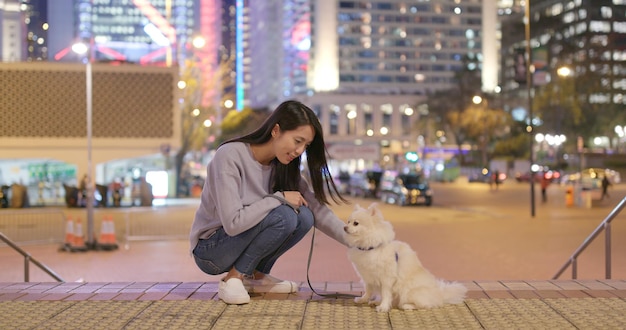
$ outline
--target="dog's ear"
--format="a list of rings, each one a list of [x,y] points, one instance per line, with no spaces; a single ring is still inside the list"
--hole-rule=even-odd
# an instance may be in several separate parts
[[[354,212],[355,211],[362,209],[362,208],[359,204],[355,204],[354,208]]]
[[[373,204],[372,202],[368,208],[369,212],[370,212],[371,216],[377,216],[379,213],[380,212],[378,208],[378,203],[374,202]]]

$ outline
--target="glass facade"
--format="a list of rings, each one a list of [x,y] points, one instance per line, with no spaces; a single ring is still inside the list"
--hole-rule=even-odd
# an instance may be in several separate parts
[[[358,90],[362,91],[375,90],[380,93],[391,92],[414,94],[424,94],[429,90],[448,88],[454,81],[454,72],[460,70],[463,65],[467,65],[474,69],[480,69],[481,63],[482,0],[462,1],[442,1],[415,3],[403,1],[338,1],[337,24],[337,35],[339,50],[340,90],[347,91]]]
[[[93,60],[100,61],[119,61],[144,64],[172,64],[180,50],[179,46],[183,46],[195,28],[194,9],[194,0],[186,0],[78,0],[76,3],[77,19],[75,28],[80,39],[85,42],[91,42],[95,45],[92,54]]]
[[[307,77],[309,57],[311,42],[311,17],[309,0],[294,0],[284,6],[284,32],[283,47],[285,55],[285,59],[283,63],[282,85],[283,97],[288,98],[295,94],[304,94],[307,90]]]
[[[44,61],[48,59],[48,46],[47,48],[48,38],[47,8],[48,6],[47,1],[43,0],[27,0],[22,2],[22,6],[24,14],[24,22],[26,26],[26,61]]]
[[[595,87],[586,89],[586,101],[590,104],[626,104],[626,4],[613,0],[576,0],[566,1],[544,0],[534,2],[530,9],[532,14],[531,29],[533,52],[533,63],[536,67],[536,73],[539,69],[546,76],[535,76],[534,83],[540,85],[549,81],[559,67],[568,66],[576,76],[598,77],[599,81]]]

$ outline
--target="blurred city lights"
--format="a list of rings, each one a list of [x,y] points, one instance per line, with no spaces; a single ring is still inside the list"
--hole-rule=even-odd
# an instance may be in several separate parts
[[[82,55],[86,54],[89,48],[87,44],[80,42],[76,43],[74,43],[71,47],[73,52],[74,52],[77,54]]]

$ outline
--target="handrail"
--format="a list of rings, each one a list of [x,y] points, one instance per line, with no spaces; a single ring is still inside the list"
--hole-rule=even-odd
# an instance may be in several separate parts
[[[572,267],[572,279],[577,279],[577,258],[587,247],[601,232],[603,230],[605,230],[605,275],[606,279],[611,279],[611,231],[610,224],[613,219],[623,210],[626,205],[626,196],[620,202],[611,212],[585,240],[576,250],[568,260],[554,276],[552,279],[558,279],[567,268],[571,265]]]
[[[23,256],[24,256],[24,282],[29,282],[29,266],[30,262],[31,262],[59,282],[65,282],[61,277],[48,267],[38,261],[25,251],[18,246],[5,235],[0,232],[0,240],[4,241],[5,243]]]

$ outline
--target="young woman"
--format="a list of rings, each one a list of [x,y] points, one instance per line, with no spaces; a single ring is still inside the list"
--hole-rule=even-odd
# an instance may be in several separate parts
[[[207,169],[207,176],[190,234],[191,250],[196,263],[203,272],[213,275],[227,273],[219,284],[218,297],[228,304],[246,304],[250,299],[248,292],[292,293],[298,291],[298,283],[271,277],[270,272],[277,259],[304,237],[313,225],[334,239],[345,245],[342,234],[344,224],[328,207],[330,197],[336,203],[347,201],[339,194],[329,172],[321,124],[312,110],[298,101],[286,101],[277,107],[262,125],[252,133],[223,143],[217,150]],[[311,187],[301,174],[301,157],[305,150]]]

